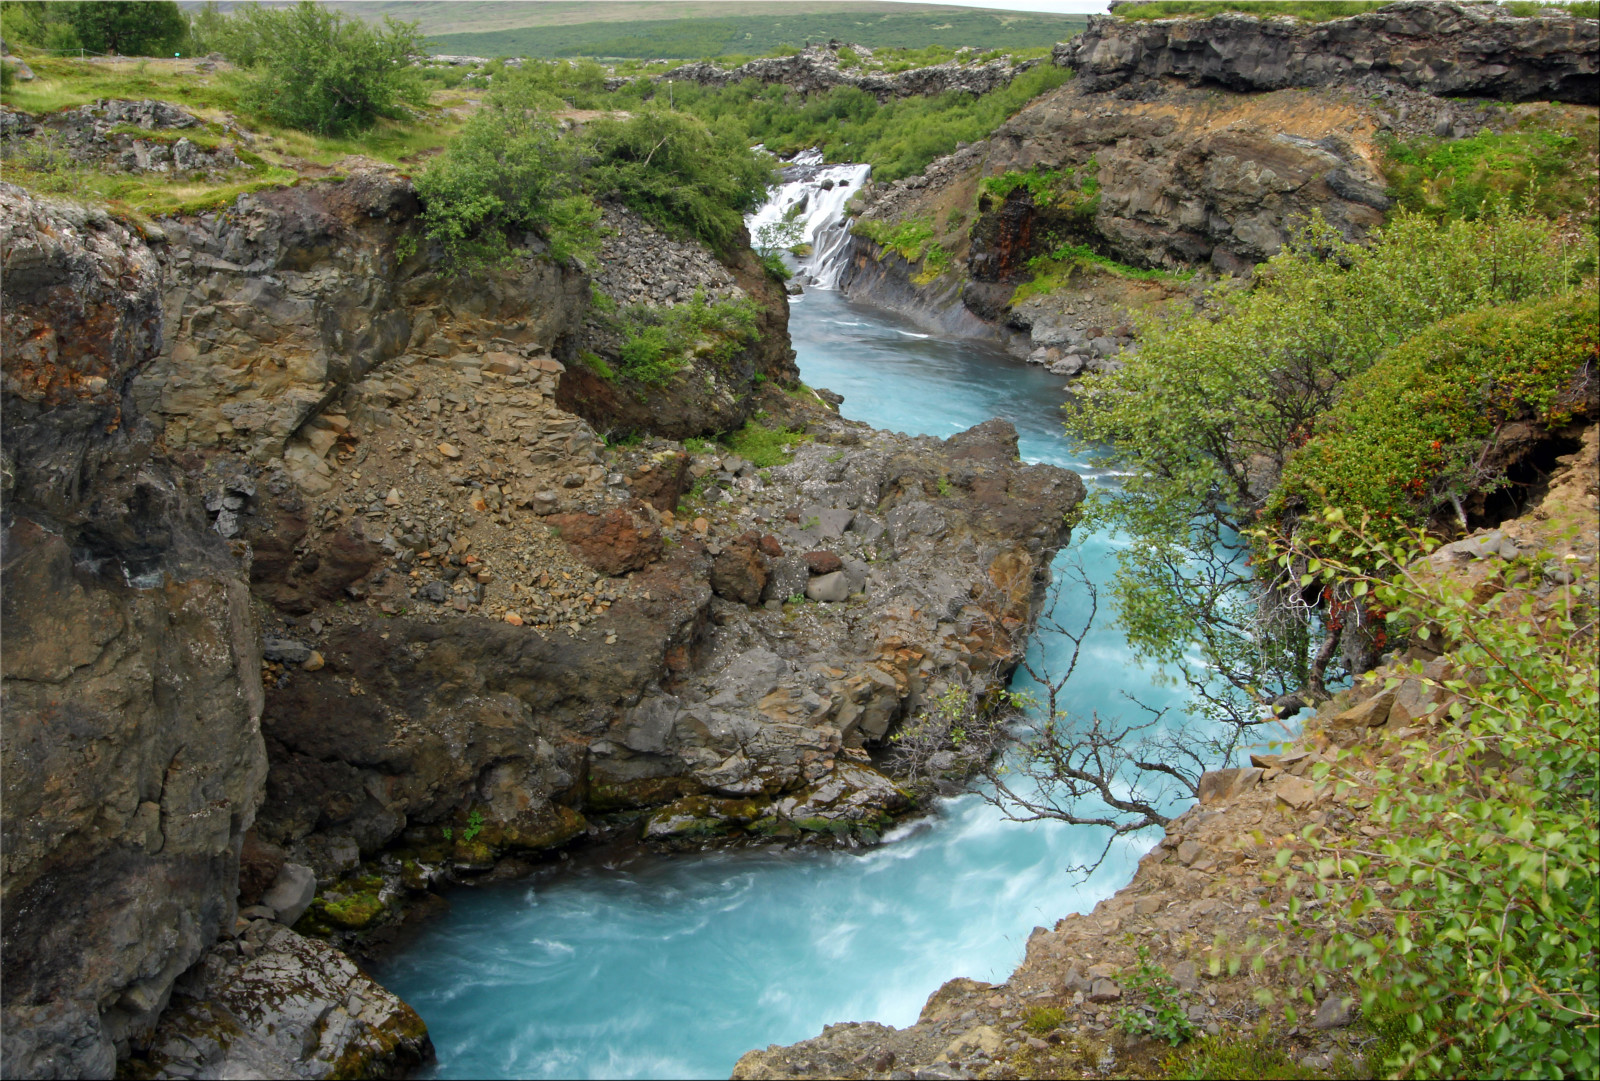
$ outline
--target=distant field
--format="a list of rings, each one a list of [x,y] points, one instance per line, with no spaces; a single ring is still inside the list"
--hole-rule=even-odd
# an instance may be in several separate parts
[[[949,7],[908,12],[905,5],[836,5],[849,10],[817,11],[822,6],[785,3],[682,5],[719,8],[719,17],[708,18],[596,22],[501,29],[493,32],[437,34],[429,39],[433,52],[485,56],[659,58],[696,58],[735,55],[760,55],[778,48],[834,39],[875,47],[971,46],[980,50],[1048,47],[1081,31],[1087,23],[1082,17],[990,12]],[[737,7],[766,9],[770,14],[735,16],[721,13]],[[612,5],[593,5],[591,11]]]
[[[615,2],[572,2],[568,0],[322,0],[326,6],[376,22],[387,16],[420,24],[422,32],[432,35],[487,32],[507,29],[605,23],[761,16],[771,18],[792,14],[799,4],[782,0],[622,0]],[[969,8],[863,0],[808,0],[802,5],[808,14],[953,13],[981,10],[981,4]],[[180,6],[192,10],[200,9],[203,0],[181,0]],[[241,6],[239,0],[221,0],[218,6],[225,11]],[[266,0],[270,4],[286,0]]]

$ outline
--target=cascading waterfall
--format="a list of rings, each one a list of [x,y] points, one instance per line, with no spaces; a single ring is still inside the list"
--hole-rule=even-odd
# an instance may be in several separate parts
[[[783,183],[771,190],[768,200],[745,220],[751,236],[759,244],[759,230],[764,226],[790,222],[800,223],[799,243],[809,244],[812,252],[798,260],[799,281],[815,289],[836,290],[850,251],[850,231],[844,216],[844,206],[869,178],[872,166],[861,164],[823,164],[823,151],[815,149],[802,152],[782,167]]]

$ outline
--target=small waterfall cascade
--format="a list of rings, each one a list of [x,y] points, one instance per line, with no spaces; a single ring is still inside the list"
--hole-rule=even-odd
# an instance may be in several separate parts
[[[803,151],[782,167],[783,182],[771,190],[767,201],[745,219],[753,242],[760,247],[759,229],[792,221],[798,227],[799,237],[791,242],[811,245],[811,254],[798,259],[798,280],[816,289],[836,290],[846,262],[850,238],[849,227],[844,215],[845,204],[870,177],[870,164],[824,164],[821,149]]]

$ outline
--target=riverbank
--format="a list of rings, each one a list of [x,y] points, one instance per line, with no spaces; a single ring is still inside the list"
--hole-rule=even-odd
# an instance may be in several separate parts
[[[1449,648],[1442,656],[1419,641],[1406,657],[1341,692],[1305,722],[1303,734],[1270,754],[1251,755],[1250,766],[1213,771],[1202,778],[1199,803],[1171,822],[1159,844],[1143,856],[1130,883],[1088,911],[1033,929],[1024,961],[1004,980],[955,978],[929,997],[915,1023],[898,1029],[871,1023],[832,1023],[813,1039],[745,1054],[733,1078],[961,1078],[1237,1076],[1239,1070],[1278,1071],[1274,1076],[1356,1078],[1373,1076],[1397,1044],[1395,1017],[1362,1015],[1358,991],[1348,982],[1312,983],[1323,938],[1298,931],[1298,913],[1317,913],[1325,897],[1315,875],[1284,875],[1281,869],[1358,838],[1362,848],[1382,848],[1392,826],[1374,811],[1388,792],[1377,771],[1406,768],[1402,750],[1410,741],[1439,739],[1456,722],[1449,711],[1482,675],[1456,668]],[[1595,605],[1597,541],[1593,523],[1600,501],[1600,429],[1590,426],[1578,451],[1561,459],[1543,498],[1523,516],[1441,550],[1427,562],[1502,613],[1525,605],[1542,638],[1567,614],[1552,602],[1552,588],[1577,580],[1581,605]],[[1166,1037],[1181,1033],[1198,1039],[1178,1050]],[[1514,573],[1530,559],[1540,574]],[[1363,934],[1381,934],[1393,927],[1373,924]],[[1379,895],[1393,894],[1395,886],[1378,882]],[[1465,679],[1447,691],[1442,680]]]

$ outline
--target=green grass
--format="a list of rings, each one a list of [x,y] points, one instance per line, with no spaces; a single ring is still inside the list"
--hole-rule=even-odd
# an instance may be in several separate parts
[[[1151,2],[1122,6],[1115,12],[1118,17],[1134,21],[1174,18],[1207,18],[1219,14],[1236,12],[1260,16],[1289,16],[1308,22],[1321,22],[1360,14],[1381,8],[1389,0],[1151,0]]]
[[[1274,1078],[1283,1081],[1307,1081],[1327,1076],[1299,1065],[1266,1037],[1224,1036],[1199,1040],[1168,1056],[1161,1064],[1162,1076],[1177,1081],[1267,1081]]]
[[[27,55],[37,80],[15,84],[5,92],[6,105],[36,115],[78,107],[106,98],[163,100],[177,103],[208,121],[203,127],[150,132],[124,123],[110,130],[152,141],[173,142],[182,137],[209,149],[231,144],[244,165],[226,176],[212,180],[155,173],[133,174],[101,171],[76,164],[49,138],[18,141],[7,150],[6,179],[33,190],[102,202],[115,211],[148,216],[195,213],[226,205],[248,192],[297,184],[304,162],[326,167],[355,154],[403,166],[419,155],[442,146],[459,128],[459,122],[434,113],[406,121],[382,120],[366,132],[346,137],[322,137],[276,125],[244,108],[239,97],[243,84],[236,72],[194,73],[165,60],[108,63]],[[248,147],[227,135],[220,123],[226,112],[259,137]]]
[[[893,224],[875,220],[856,221],[852,231],[878,244],[882,250],[878,257],[892,251],[910,263],[922,262],[922,268],[911,280],[918,285],[926,285],[951,269],[953,262],[951,254],[935,237],[935,231],[931,218],[915,217]]]
[[[1015,305],[1031,297],[1053,293],[1069,286],[1075,276],[1085,273],[1099,272],[1130,280],[1171,282],[1176,283],[1192,280],[1194,270],[1177,272],[1136,268],[1101,255],[1081,244],[1067,244],[1059,247],[1048,254],[1034,257],[1027,264],[1034,277],[1019,285],[1011,301]]]
[[[266,158],[291,156],[318,164],[329,164],[349,155],[362,155],[397,164],[445,144],[461,124],[431,107],[423,116],[402,121],[382,119],[367,131],[345,137],[319,136],[278,125],[242,106],[243,79],[237,72],[192,73],[179,70],[179,65],[161,60],[110,64],[66,58],[28,57],[28,61],[38,77],[33,83],[17,84],[4,96],[6,105],[36,115],[89,104],[104,98],[165,100],[181,105],[209,120],[220,120],[222,111],[237,116],[243,127],[267,137],[251,148]],[[199,141],[189,130],[175,133]]]
[[[784,47],[837,40],[879,48],[923,49],[971,47],[979,51],[1047,48],[1082,31],[1087,22],[1080,16],[1039,15],[939,9],[933,12],[853,10],[819,13],[796,5],[775,5],[772,14],[750,15],[729,14],[708,18],[628,21],[501,29],[491,33],[440,34],[431,39],[430,46],[435,52],[492,56],[508,55],[539,58],[590,56],[617,58],[730,58],[764,55]]]
[[[792,447],[812,440],[812,436],[799,431],[783,428],[769,428],[754,421],[750,421],[737,431],[726,436],[723,441],[731,452],[749,461],[760,470],[787,464],[793,460]]]

